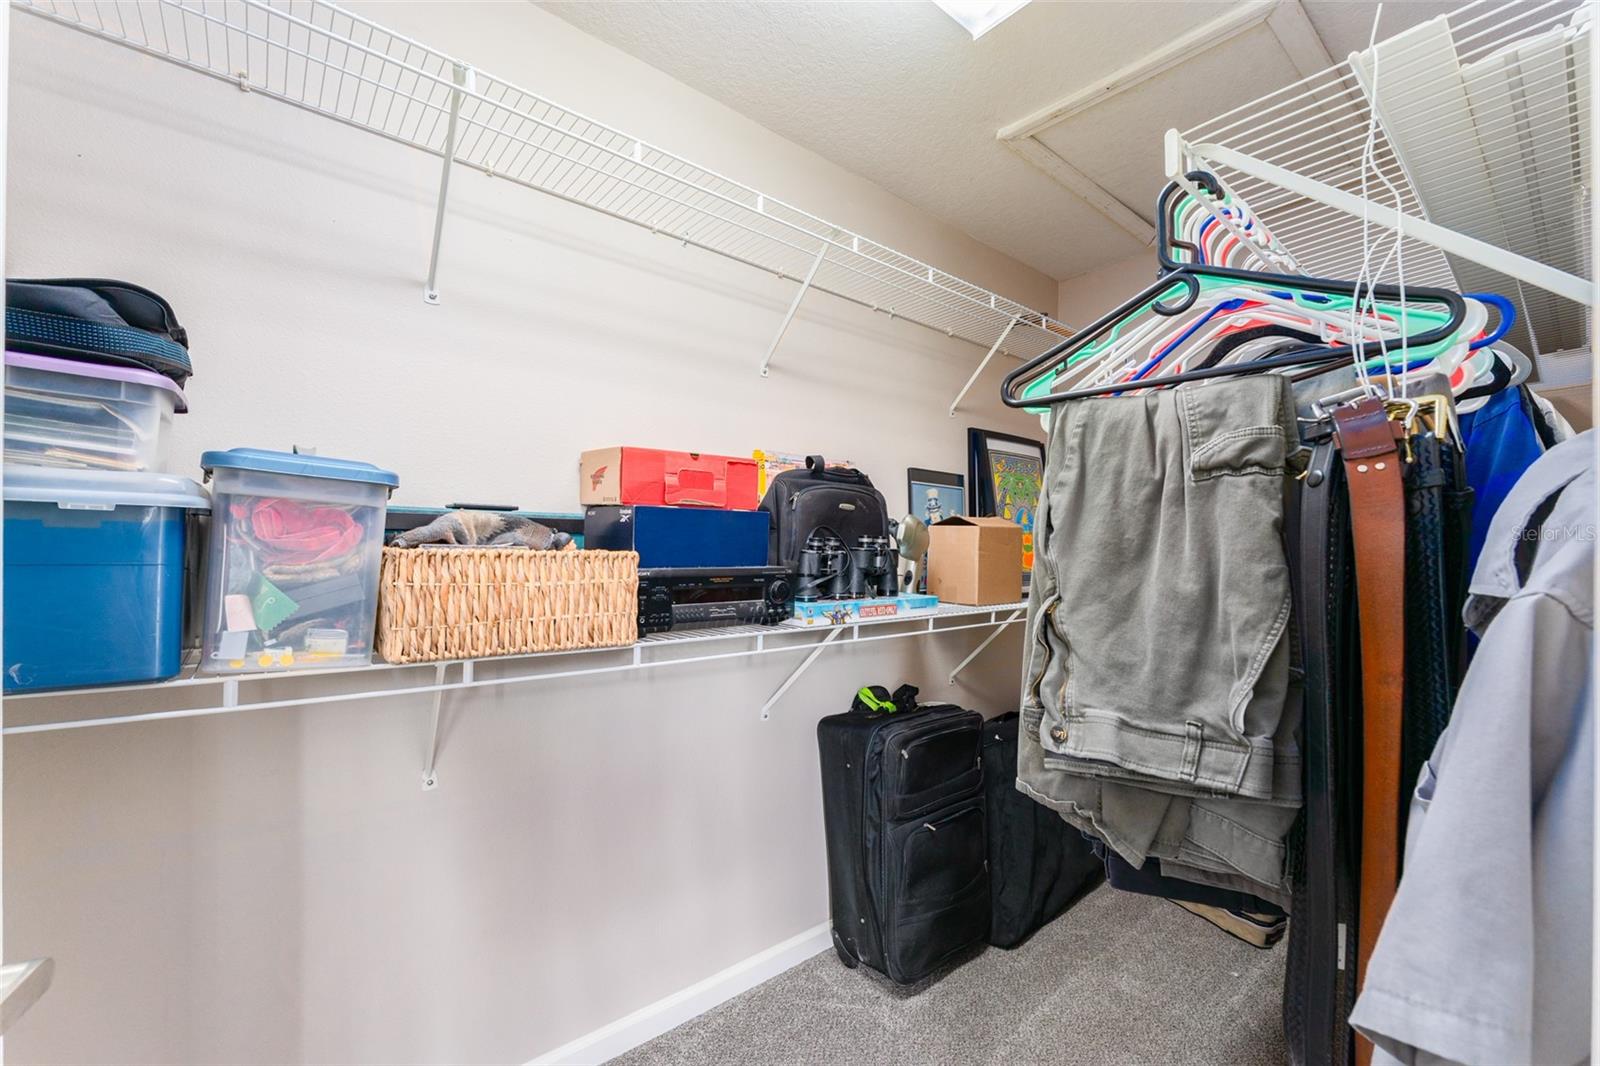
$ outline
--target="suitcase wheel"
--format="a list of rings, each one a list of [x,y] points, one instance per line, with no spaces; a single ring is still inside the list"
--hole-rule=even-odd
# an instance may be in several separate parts
[[[840,960],[847,968],[854,969],[859,966],[859,961],[847,948],[838,933],[834,930],[832,937],[836,952]]]

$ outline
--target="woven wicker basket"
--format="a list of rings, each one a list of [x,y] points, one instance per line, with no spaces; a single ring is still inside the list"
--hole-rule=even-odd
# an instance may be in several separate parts
[[[514,548],[424,548],[384,548],[380,581],[377,651],[390,664],[627,645],[637,640],[638,554],[633,552],[587,551],[542,551]]]

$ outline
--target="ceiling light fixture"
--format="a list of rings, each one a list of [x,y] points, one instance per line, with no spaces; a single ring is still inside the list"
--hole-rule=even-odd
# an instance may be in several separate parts
[[[1030,0],[932,0],[932,2],[969,32],[974,40],[980,37],[1026,5]]]

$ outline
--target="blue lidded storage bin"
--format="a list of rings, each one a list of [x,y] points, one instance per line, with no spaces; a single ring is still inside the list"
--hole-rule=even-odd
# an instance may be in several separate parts
[[[215,506],[208,539],[201,669],[209,673],[356,666],[369,662],[374,643],[385,510],[389,494],[398,484],[398,475],[363,462],[257,449],[240,448],[203,453],[202,466],[211,480]]]
[[[177,675],[181,669],[186,512],[210,507],[204,490],[191,480],[168,474],[33,467],[7,464],[4,473],[4,552],[3,687],[5,692],[164,680]]]

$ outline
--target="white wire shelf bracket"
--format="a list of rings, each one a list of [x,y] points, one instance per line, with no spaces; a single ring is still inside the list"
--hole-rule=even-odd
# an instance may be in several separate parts
[[[55,968],[53,959],[48,957],[0,966],[0,1035],[4,1035],[48,990],[51,985]]]
[[[932,611],[826,627],[787,623],[774,626],[746,625],[653,634],[632,645],[477,659],[395,665],[379,663],[363,666],[297,672],[253,673],[233,676],[196,674],[160,683],[12,694],[5,697],[13,706],[134,693],[150,694],[164,701],[180,701],[189,693],[217,692],[215,697],[200,696],[196,705],[82,718],[54,719],[5,726],[3,734],[11,736],[336,703],[430,696],[431,728],[423,774],[423,789],[436,787],[445,694],[569,678],[599,676],[767,655],[803,653],[807,655],[761,706],[760,717],[768,720],[774,707],[827,648],[960,632],[995,631],[949,674],[951,684],[1004,629],[1023,621],[1024,603],[977,607],[942,605]],[[312,694],[283,697],[267,691],[267,685],[316,686]],[[721,648],[684,655],[657,654],[659,648],[717,646]],[[549,669],[544,664],[574,662],[594,656],[616,661]]]
[[[1589,118],[1591,13],[1579,0],[1477,0],[1400,33],[1328,69],[1188,130],[1167,134],[1166,169],[1173,179],[1194,168],[1213,171],[1227,193],[1245,201],[1306,273],[1352,279],[1360,275],[1366,247],[1372,247],[1376,281],[1421,284],[1501,293],[1517,303],[1520,317],[1512,340],[1537,352],[1587,344],[1585,309],[1591,297],[1588,214],[1593,168]],[[1223,221],[1221,204],[1199,195],[1202,205]]]
[[[464,166],[628,222],[787,279],[809,279],[802,289],[814,288],[988,349],[995,346],[1018,358],[1032,358],[1071,336],[1071,329],[1047,316],[524,89],[322,0],[11,0],[22,11],[440,157],[445,161],[425,298],[434,303],[450,165]]]

